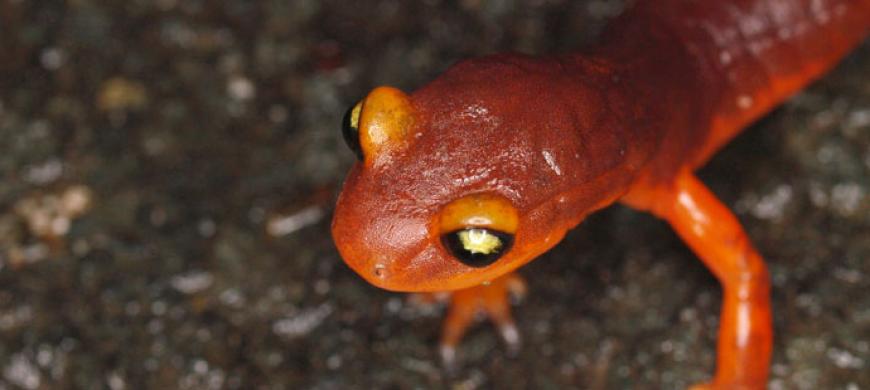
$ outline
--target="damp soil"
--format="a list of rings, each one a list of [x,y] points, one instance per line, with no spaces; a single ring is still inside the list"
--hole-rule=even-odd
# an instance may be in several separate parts
[[[313,1],[0,1],[0,389],[224,389],[491,389],[676,389],[706,379],[713,370],[720,287],[664,223],[617,205],[594,215],[569,234],[559,246],[521,270],[531,287],[528,297],[513,308],[525,346],[510,358],[490,324],[482,322],[469,333],[459,350],[462,368],[451,377],[441,370],[436,350],[442,308],[411,306],[405,296],[370,287],[343,264],[330,238],[329,225],[335,197],[355,156],[343,145],[339,125],[344,111],[375,85],[390,84],[411,91],[462,58],[508,50],[536,54],[565,51],[592,41],[605,22],[621,11],[621,4],[604,1]],[[870,137],[870,46],[866,43],[833,71],[740,136],[699,172],[701,177],[736,213],[771,267],[776,335],[770,389],[870,389]]]

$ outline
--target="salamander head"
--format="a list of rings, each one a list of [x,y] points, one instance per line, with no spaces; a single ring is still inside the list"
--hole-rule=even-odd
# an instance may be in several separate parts
[[[403,291],[435,291],[465,288],[492,280],[524,264],[558,243],[567,229],[579,222],[578,212],[567,212],[563,209],[580,198],[563,195],[568,186],[584,178],[586,170],[573,169],[581,142],[573,132],[558,129],[576,125],[577,119],[541,92],[540,79],[503,76],[494,81],[487,79],[493,73],[482,71],[472,80],[443,77],[411,95],[390,87],[379,87],[350,109],[344,120],[344,138],[359,158],[346,180],[335,211],[332,228],[334,240],[345,262],[368,281],[382,288]]]

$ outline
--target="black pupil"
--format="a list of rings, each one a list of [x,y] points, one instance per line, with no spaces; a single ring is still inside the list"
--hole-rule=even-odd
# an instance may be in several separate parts
[[[344,116],[342,124],[342,133],[345,142],[352,151],[356,154],[357,158],[361,161],[364,159],[359,139],[359,133],[358,128],[352,125],[352,117],[355,106],[351,106],[347,111]]]
[[[442,240],[443,244],[450,254],[462,263],[471,267],[479,268],[487,266],[495,262],[505,253],[509,250],[513,242],[513,235],[489,229],[481,228],[468,228],[449,233],[442,236]],[[498,239],[500,244],[495,250],[485,253],[468,250],[465,246],[461,237],[461,233],[473,231],[474,230],[481,231],[491,235]]]

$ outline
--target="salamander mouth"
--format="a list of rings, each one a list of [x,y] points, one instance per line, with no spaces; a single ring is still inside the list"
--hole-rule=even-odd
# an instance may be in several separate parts
[[[367,261],[347,263],[355,272],[373,286],[386,290],[396,292],[435,292],[456,289],[451,287],[444,282],[450,279],[450,275],[436,275],[414,267],[412,260],[410,265],[399,265],[395,262],[388,259],[376,259]],[[418,259],[425,255],[426,249],[424,248],[413,255],[412,259]],[[440,259],[430,259],[422,262],[429,263],[436,261],[447,261]],[[402,262],[401,264],[409,264]]]
[[[397,277],[400,273],[396,272],[390,265],[395,263],[387,259],[382,258],[370,259],[354,259],[348,256],[342,255],[346,263],[350,268],[367,282],[376,287],[387,290],[397,292],[408,292],[407,286],[398,281]]]
[[[397,262],[386,259],[376,259],[359,265],[359,268],[352,267],[356,272],[372,285],[385,290],[396,292],[412,292],[435,291],[440,289],[431,290],[423,287],[429,281],[427,277],[415,277],[415,272],[402,269],[411,267],[409,266],[396,266]],[[424,249],[414,254],[412,258],[417,258],[426,250]],[[414,283],[413,279],[421,279]]]

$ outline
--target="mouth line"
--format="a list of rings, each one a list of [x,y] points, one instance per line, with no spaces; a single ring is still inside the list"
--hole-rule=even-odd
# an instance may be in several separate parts
[[[450,275],[427,275],[413,283],[408,283],[407,277],[409,272],[403,272],[392,267],[396,262],[381,256],[376,256],[374,260],[359,262],[357,267],[351,266],[353,270],[371,285],[388,291],[409,293],[418,292],[436,292],[460,290],[476,286],[485,281],[495,279],[515,270],[528,262],[528,260],[521,261],[517,258],[511,259],[512,266],[505,268],[498,266],[498,262],[485,268],[476,268],[465,265],[457,260],[446,260],[443,253],[434,261],[452,261],[469,269]],[[416,261],[428,250],[438,251],[438,249],[425,246],[407,257],[412,259],[404,268],[425,268],[423,267],[414,267]],[[547,249],[534,253],[523,253],[523,258],[536,258]],[[565,235],[563,231],[546,241],[558,243],[559,239],[552,240]],[[438,279],[433,282],[433,278]],[[457,283],[462,285],[457,287]],[[451,278],[456,280],[450,281]]]
[[[379,256],[374,260],[365,262],[364,269],[354,270],[364,279],[371,284],[379,288],[390,291],[399,292],[412,292],[404,288],[398,288],[395,286],[397,278],[396,277],[397,272],[391,269],[390,264],[396,264],[395,260],[394,262]],[[412,258],[417,257],[421,251],[419,251],[412,256]]]

